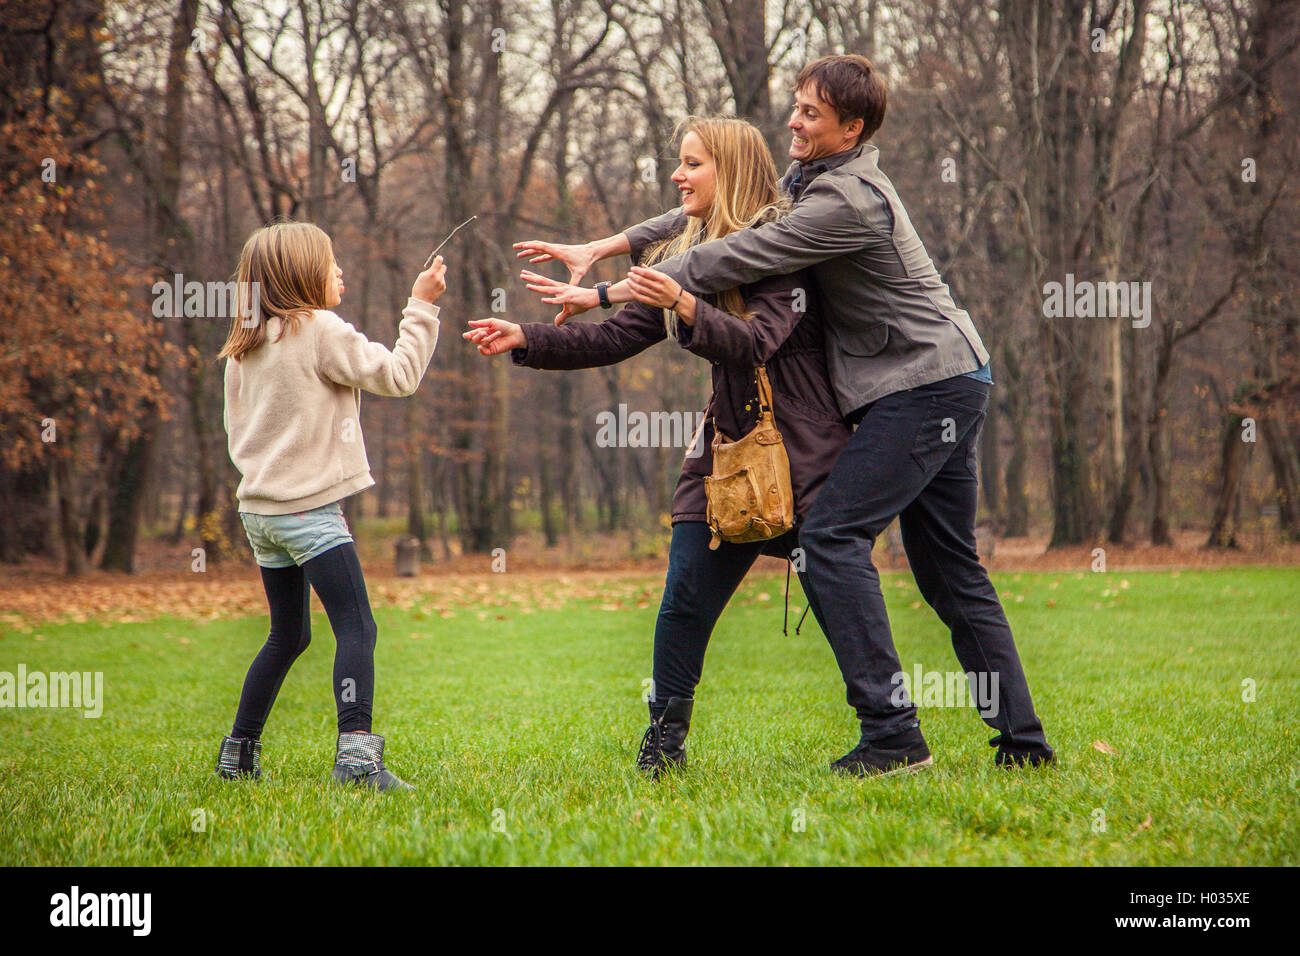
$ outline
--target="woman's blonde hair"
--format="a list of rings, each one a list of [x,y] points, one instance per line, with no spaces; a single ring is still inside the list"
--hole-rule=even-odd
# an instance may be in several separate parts
[[[277,316],[283,321],[279,337],[297,330],[300,320],[316,309],[326,309],[328,282],[334,259],[330,237],[316,225],[305,222],[278,222],[256,230],[244,243],[235,277],[238,302],[226,342],[218,356],[238,360],[267,340],[266,324],[269,316]]]
[[[684,231],[647,249],[644,261],[648,265],[682,253],[697,243],[719,238],[762,221],[768,221],[785,215],[791,207],[790,199],[780,192],[777,174],[770,150],[760,131],[750,123],[738,118],[690,116],[678,124],[674,137],[679,143],[688,133],[695,133],[714,162],[716,185],[711,206],[703,218],[689,217]],[[718,305],[733,315],[748,320],[754,315],[747,308],[737,288],[719,294]],[[665,325],[670,336],[675,335],[676,313],[665,308]]]

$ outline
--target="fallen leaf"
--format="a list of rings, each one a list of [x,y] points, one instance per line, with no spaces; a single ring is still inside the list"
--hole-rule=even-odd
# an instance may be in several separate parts
[[[1110,744],[1102,740],[1095,740],[1092,744],[1093,748],[1103,753],[1116,756],[1117,752]]]

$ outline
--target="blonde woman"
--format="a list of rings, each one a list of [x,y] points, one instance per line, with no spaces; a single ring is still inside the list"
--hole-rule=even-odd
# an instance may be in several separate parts
[[[708,641],[721,612],[757,557],[764,552],[786,557],[795,547],[797,529],[769,542],[710,546],[704,478],[712,472],[711,445],[715,427],[733,439],[753,429],[759,409],[754,367],[765,363],[772,388],[775,418],[788,451],[797,517],[803,517],[849,436],[832,396],[825,363],[823,330],[806,276],[797,272],[699,298],[652,268],[637,268],[634,302],[600,323],[519,325],[498,319],[473,320],[464,336],[486,356],[511,352],[515,364],[542,369],[577,369],[618,363],[667,338],[712,363],[712,394],[704,427],[696,440],[695,455],[686,454],[672,506],[672,533],[667,579],[655,631],[650,725],[643,738],[637,764],[653,777],[685,760],[684,746]],[[684,230],[647,251],[641,260],[652,264],[705,241],[781,216],[789,204],[781,199],[771,154],[759,130],[745,121],[727,118],[692,118],[680,125],[680,163],[673,175],[686,217]],[[571,287],[527,271],[522,274],[531,289],[553,298]]]
[[[371,733],[376,629],[352,536],[343,517],[340,500],[373,485],[360,426],[360,391],[403,397],[416,391],[436,346],[439,328],[437,299],[445,289],[445,266],[440,256],[414,282],[393,350],[370,340],[333,312],[345,289],[329,237],[312,223],[277,223],[253,232],[243,248],[237,274],[241,304],[219,357],[226,358],[224,393],[230,456],[243,477],[237,489],[240,515],[260,570],[270,610],[270,634],[246,675],[232,732],[221,741],[216,771],[219,778],[260,777],[261,732],[289,669],[310,642],[309,584],[326,610],[336,641],[333,681],[338,718],[338,736],[333,778],[382,791],[413,788],[384,767],[384,738]]]

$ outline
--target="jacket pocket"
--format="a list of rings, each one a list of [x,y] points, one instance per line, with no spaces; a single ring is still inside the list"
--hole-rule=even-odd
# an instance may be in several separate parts
[[[884,349],[888,342],[889,334],[889,325],[884,322],[878,322],[849,331],[837,329],[835,333],[836,340],[842,350],[849,355],[867,357],[875,355]]]
[[[802,419],[807,422],[814,422],[820,424],[841,424],[844,418],[832,403],[823,408],[809,404],[803,397],[779,390],[773,387],[774,412],[779,426],[793,419]]]

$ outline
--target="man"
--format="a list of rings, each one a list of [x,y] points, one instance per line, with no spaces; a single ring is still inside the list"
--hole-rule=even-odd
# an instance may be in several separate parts
[[[871,550],[877,536],[898,516],[909,564],[923,596],[949,628],[958,659],[976,687],[997,689],[995,699],[981,702],[981,717],[998,731],[996,763],[1003,767],[1054,763],[1002,606],[976,552],[977,446],[991,383],[987,353],[967,313],[957,307],[926,251],[892,183],[878,167],[878,149],[868,142],[885,118],[886,90],[867,59],[859,56],[830,56],[806,65],[796,80],[789,169],[782,183],[796,204],[788,216],[695,247],[654,267],[693,293],[714,293],[768,276],[811,267],[828,331],[828,362],[840,409],[856,430],[799,533],[819,615],[862,729],[859,744],[831,767],[864,776],[925,767],[932,762],[913,704],[900,686],[901,671]],[[598,257],[638,250],[680,227],[678,210],[604,240],[578,247],[532,242],[516,244],[534,262],[556,257],[569,264],[575,283]],[[530,289],[546,292],[570,314],[631,299],[632,284],[646,281],[647,270],[634,266],[627,280],[587,290],[531,279]]]

